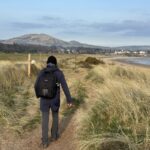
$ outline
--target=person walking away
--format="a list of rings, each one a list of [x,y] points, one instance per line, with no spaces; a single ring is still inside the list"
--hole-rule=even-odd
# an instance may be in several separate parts
[[[58,67],[57,65],[57,61],[56,57],[52,56],[49,56],[47,60],[47,66],[43,69],[40,72],[36,80],[34,88],[35,88],[35,93],[38,99],[39,97],[40,99],[40,108],[42,115],[42,143],[41,143],[43,148],[47,148],[49,145],[50,141],[53,141],[57,140],[59,136],[58,129],[58,122],[59,122],[58,118],[60,103],[60,84],[66,97],[68,107],[72,107],[73,103],[68,86],[63,73]],[[52,119],[51,136],[51,140],[49,140],[48,136],[49,124],[49,118],[50,110],[51,108],[52,115]]]

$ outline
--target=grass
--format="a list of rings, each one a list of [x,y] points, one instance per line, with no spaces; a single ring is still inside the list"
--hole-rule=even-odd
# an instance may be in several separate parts
[[[149,129],[150,125],[150,118],[149,120],[150,112],[150,95],[148,91],[150,90],[149,78],[149,74],[147,70],[146,71],[139,68],[135,69],[129,67],[111,66],[107,66],[106,68],[98,67],[93,71],[86,76],[86,79],[92,79],[99,72],[104,79],[103,87],[96,91],[99,95],[94,103],[91,107],[91,109],[87,111],[87,116],[84,112],[84,117],[80,122],[79,133],[78,137],[80,140],[80,149],[88,150],[92,150],[101,149],[107,145],[111,145],[111,148],[115,141],[114,148],[121,143],[120,148],[123,144],[127,149],[134,149],[136,150],[141,148],[147,150],[150,145],[150,133]],[[104,72],[100,72],[101,69]],[[99,86],[96,87],[99,88]]]
[[[28,114],[28,106],[31,105],[33,100],[35,101],[33,95],[35,94],[31,92],[31,88],[33,88],[33,86],[34,80],[35,76],[39,70],[35,65],[32,65],[31,68],[32,74],[32,78],[28,78],[27,75],[26,68],[28,68],[24,65],[20,64],[21,65],[6,65],[0,73],[0,83],[1,81],[0,89],[1,93],[0,94],[0,118],[0,122],[3,124],[1,130],[1,134],[6,128],[8,129],[16,131],[16,129],[18,133],[20,133],[24,130],[23,129],[24,124],[29,124],[30,122],[33,123],[30,119],[25,119],[28,117],[32,117]],[[26,126],[29,127],[29,125]]]
[[[26,53],[4,53],[0,52],[0,61],[7,61],[16,62],[16,60],[19,61],[27,61],[28,57],[28,54]],[[39,54],[41,53],[37,54],[39,53],[36,53],[32,54],[32,59],[40,61],[43,60],[47,59],[48,55],[49,54]]]
[[[78,62],[79,65],[83,68],[91,69],[93,66],[91,65],[97,65],[101,64],[104,65],[105,63],[102,59],[98,59],[95,57],[89,57],[91,56],[87,57],[86,58],[83,62],[83,60]]]
[[[86,80],[90,80],[95,83],[98,84],[103,84],[104,82],[104,77],[100,74],[94,71],[95,70],[90,70],[92,71],[89,71],[85,78]]]
[[[31,131],[37,127],[37,126],[41,121],[40,111],[39,113],[38,111],[37,115],[36,115],[32,118],[24,125],[23,126],[23,130],[26,131]]]
[[[150,74],[149,69],[139,68],[137,67],[121,66],[116,63],[114,64],[108,63],[95,65],[87,64],[84,60],[90,55],[79,55],[76,61],[76,68],[78,72],[74,72],[75,63],[75,57],[71,55],[57,55],[59,65],[65,74],[66,79],[69,80],[70,89],[75,103],[75,107],[71,109],[65,109],[65,103],[63,102],[60,112],[65,118],[72,114],[76,115],[77,129],[76,135],[79,143],[79,149],[84,150],[110,149],[110,148],[118,150],[124,149],[141,150],[148,150],[150,146],[150,104]],[[8,57],[9,62],[5,63],[4,61],[0,69],[4,69],[0,73],[0,127],[0,133],[3,138],[4,131],[17,132],[17,134],[22,135],[27,132],[31,132],[39,125],[40,119],[38,104],[34,94],[33,85],[36,76],[39,71],[39,68],[44,67],[43,62],[32,66],[32,75],[29,79],[26,72],[27,68],[24,62],[26,59],[27,54],[15,54],[12,58]],[[8,54],[2,54],[0,57],[2,61],[7,59]],[[34,54],[32,58],[39,60],[39,54]],[[44,55],[40,58],[44,61],[48,55]],[[15,63],[15,56],[20,61]],[[92,57],[99,58],[96,55]]]
[[[64,109],[62,112],[63,116],[67,116],[71,114],[75,113],[75,111],[79,108],[81,104],[83,104],[85,100],[87,97],[86,90],[82,82],[80,81],[78,82],[74,85],[74,93],[75,91],[74,96],[76,96],[72,98],[73,100],[73,104],[74,106],[73,107],[69,109],[65,109],[65,106]]]

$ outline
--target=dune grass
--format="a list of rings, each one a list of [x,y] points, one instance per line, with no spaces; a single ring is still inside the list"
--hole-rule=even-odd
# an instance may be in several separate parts
[[[27,77],[27,66],[23,65],[20,65],[20,66],[12,64],[13,65],[6,65],[3,67],[3,71],[0,72],[0,83],[1,81],[0,88],[0,114],[1,129],[0,127],[1,133],[7,129],[13,130],[18,132],[19,133],[23,132],[24,127],[23,129],[24,124],[27,124],[30,119],[31,115],[29,114],[28,113],[28,106],[33,104],[34,100],[36,102],[34,97],[33,89],[32,91],[35,76],[39,70],[34,64],[31,68],[32,72],[32,77],[30,78]]]
[[[72,96],[74,106],[72,108],[68,109],[65,108],[65,103],[63,103],[63,107],[62,114],[63,116],[67,116],[72,114],[76,112],[77,110],[81,105],[82,104],[84,103],[86,98],[87,98],[87,95],[86,90],[82,82],[80,81],[78,81],[74,86],[74,90],[72,91],[74,91],[73,95],[75,96],[73,98]]]
[[[60,112],[62,115],[66,116],[72,113],[77,112],[76,120],[78,124],[77,132],[76,132],[79,143],[79,149],[84,150],[96,150],[100,149],[102,150],[109,149],[122,150],[126,149],[139,150],[148,150],[150,146],[150,91],[150,74],[149,69],[145,69],[131,66],[131,67],[108,63],[105,60],[105,64],[91,65],[93,66],[88,68],[82,66],[80,62],[86,59],[89,56],[83,55],[77,57],[77,61],[76,68],[79,72],[74,72],[74,56],[66,55],[62,56],[58,55],[59,65],[64,72],[67,79],[70,79],[69,83],[71,86],[71,92],[75,102],[76,107],[69,110],[65,109],[65,103]],[[9,63],[0,69],[4,69],[0,73],[0,126],[0,134],[9,129],[14,131],[21,135],[25,132],[36,128],[40,121],[40,115],[37,100],[35,97],[33,89],[33,84],[38,71],[43,65],[40,64],[32,66],[32,74],[31,78],[27,78],[26,65],[22,64],[13,64]],[[39,59],[39,55],[34,55],[35,59]],[[45,59],[46,55],[41,58]],[[24,55],[22,58],[26,58]],[[87,74],[84,77],[83,74]]]
[[[100,74],[94,71],[94,70],[90,70],[92,71],[89,71],[85,78],[87,80],[91,80],[91,82],[93,82],[97,84],[103,84],[104,82],[104,77]]]
[[[148,70],[145,70],[138,68],[115,66],[108,66],[102,67],[98,67],[93,70],[87,75],[86,80],[90,80],[96,76],[97,80],[99,75],[99,79],[103,78],[104,81],[100,88],[97,84],[97,89],[95,90],[99,95],[89,111],[87,112],[87,116],[84,112],[84,118],[80,121],[79,134],[78,136],[80,140],[80,149],[90,150],[103,149],[103,145],[109,145],[113,150],[112,143],[116,142],[115,146],[120,142],[128,149],[134,149],[136,150],[141,148],[147,150],[150,145],[150,129],[149,131],[150,123],[150,92],[149,94],[150,87],[150,83],[149,85],[150,78]],[[117,148],[117,149],[121,149],[121,146]],[[101,81],[96,83],[101,84]]]

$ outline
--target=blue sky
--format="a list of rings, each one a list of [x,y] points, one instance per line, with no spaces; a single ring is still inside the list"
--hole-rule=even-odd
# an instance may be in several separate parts
[[[0,0],[0,39],[6,39],[18,36],[25,34],[34,33],[43,33],[48,34],[57,38],[69,41],[71,40],[75,40],[86,43],[98,45],[109,46],[134,45],[150,45],[150,1],[148,0],[96,0],[32,0]]]

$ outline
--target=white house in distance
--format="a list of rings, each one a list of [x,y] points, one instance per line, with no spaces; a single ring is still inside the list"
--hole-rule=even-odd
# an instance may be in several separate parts
[[[144,51],[139,51],[139,55],[144,56],[146,55],[146,52]]]
[[[129,54],[130,52],[131,51],[123,50],[123,49],[119,51],[115,51],[114,54]]]
[[[142,51],[133,51],[123,50],[123,49],[119,51],[115,51],[114,53],[115,55],[128,54],[135,54],[141,56],[147,56],[147,52],[145,51],[140,50]]]

